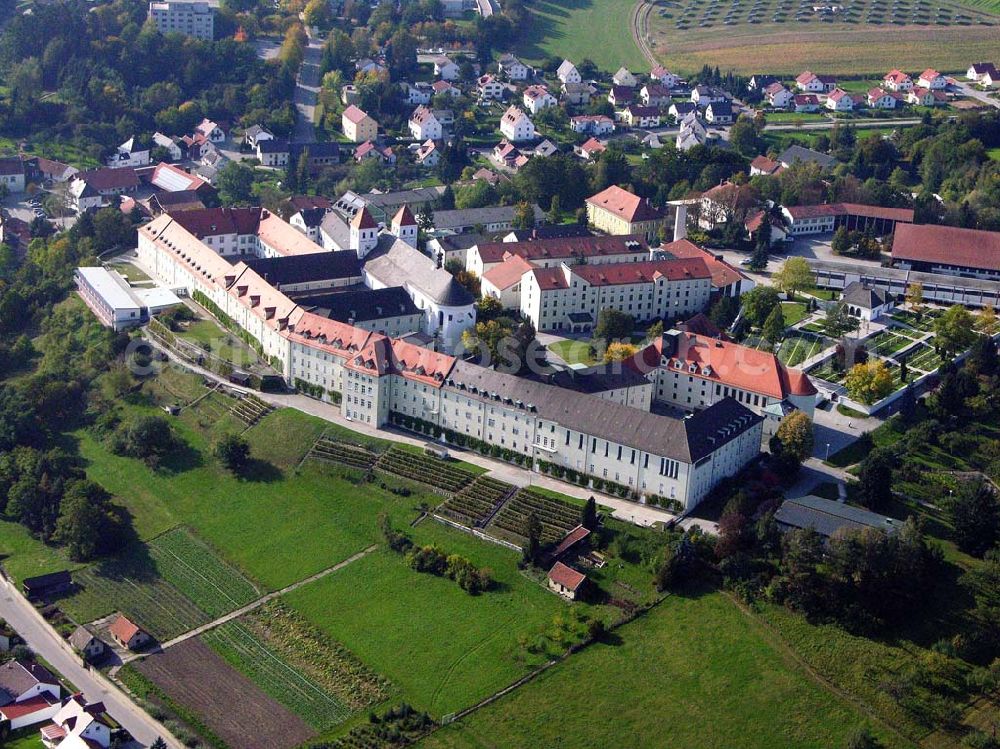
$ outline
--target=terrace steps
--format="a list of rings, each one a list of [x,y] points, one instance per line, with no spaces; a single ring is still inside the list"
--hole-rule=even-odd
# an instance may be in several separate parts
[[[257,423],[274,408],[253,394],[246,394],[236,400],[230,409],[230,412],[242,421],[248,429]]]

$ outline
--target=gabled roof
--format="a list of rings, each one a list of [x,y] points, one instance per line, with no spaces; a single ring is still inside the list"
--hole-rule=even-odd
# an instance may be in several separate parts
[[[396,286],[378,289],[361,289],[349,291],[340,291],[324,295],[304,297],[300,299],[300,306],[310,312],[349,324],[382,320],[395,317],[421,315],[420,310],[416,306],[404,288]]]
[[[652,283],[661,278],[671,281],[694,279],[709,279],[711,275],[706,263],[700,258],[670,258],[666,259],[626,263],[590,264],[576,265],[571,268],[572,273],[593,286],[625,285],[641,283]]]
[[[499,263],[509,256],[518,255],[528,260],[569,259],[576,257],[613,257],[619,255],[632,255],[646,252],[648,248],[644,239],[637,235],[548,237],[528,241],[479,243],[476,247],[483,263]]]
[[[907,74],[897,69],[894,69],[884,76],[884,81],[898,84],[910,80],[910,76]]]
[[[161,162],[154,169],[149,181],[154,187],[170,192],[195,191],[207,187],[208,183],[199,177],[188,173],[182,169],[171,164]]]
[[[886,303],[886,297],[884,292],[869,286],[860,281],[855,281],[851,283],[842,291],[841,300],[848,304],[870,310],[874,309]]]
[[[1000,232],[995,232],[938,225],[898,224],[895,230],[892,249],[893,261],[908,261],[947,266],[967,267],[1000,272]]]
[[[790,166],[796,162],[811,162],[816,163],[822,168],[826,168],[836,163],[836,159],[833,157],[797,144],[789,147],[778,156],[778,161],[784,165]]]
[[[583,540],[590,535],[591,531],[582,525],[578,525],[568,532],[552,552],[552,557],[557,558],[563,554],[573,546]]]
[[[483,281],[487,281],[502,292],[520,282],[524,273],[534,269],[530,263],[519,255],[512,255],[499,264],[488,270],[482,276]]]
[[[942,74],[931,68],[927,68],[919,77],[921,80],[932,81],[937,78],[942,76]]]
[[[136,635],[142,631],[141,628],[123,615],[121,613],[112,623],[109,628],[109,632],[117,639],[122,642],[127,643]]]
[[[808,496],[785,500],[775,514],[775,520],[780,524],[796,528],[811,528],[821,535],[828,537],[839,531],[861,530],[865,528],[873,528],[890,533],[895,532],[897,527],[892,519],[845,503],[810,495]]]
[[[71,635],[69,639],[70,644],[75,648],[79,650],[82,650],[88,646],[93,640],[98,639],[96,636],[83,626],[79,626]]]
[[[0,704],[6,704],[15,700],[32,688],[40,684],[58,684],[57,679],[43,666],[35,662],[29,662],[13,659],[0,666]]]
[[[557,69],[557,77],[563,78],[575,71],[576,71],[576,67],[571,61],[564,59]]]
[[[583,583],[586,579],[585,575],[575,570],[560,562],[556,562],[548,573],[548,578],[555,583],[571,591],[576,591]]]
[[[761,154],[750,161],[750,167],[766,174],[773,174],[783,168],[779,162]]]
[[[99,168],[77,173],[75,179],[84,181],[89,186],[99,192],[104,190],[117,189],[129,189],[137,187],[139,182],[135,169],[128,167],[120,168]]]
[[[588,198],[587,203],[608,211],[631,223],[643,221],[659,220],[664,217],[664,212],[655,208],[646,200],[616,185],[612,185],[604,190]]]
[[[347,107],[342,114],[343,118],[355,124],[359,123],[366,119],[370,119],[369,115],[355,105],[352,104]]]

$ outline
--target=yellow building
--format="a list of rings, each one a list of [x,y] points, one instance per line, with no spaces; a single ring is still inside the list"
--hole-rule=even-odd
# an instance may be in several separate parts
[[[354,143],[363,143],[367,141],[373,141],[377,138],[378,123],[366,113],[355,105],[349,105],[342,114],[342,128],[346,137]]]
[[[648,242],[656,241],[661,227],[665,226],[668,220],[668,212],[653,207],[647,200],[614,185],[587,199],[588,222],[595,228],[611,235],[626,235],[635,234],[642,235]]]

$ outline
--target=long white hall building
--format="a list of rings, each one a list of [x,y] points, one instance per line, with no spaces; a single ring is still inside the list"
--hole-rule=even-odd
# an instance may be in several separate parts
[[[439,426],[450,439],[474,438],[530,458],[626,486],[638,494],[674,499],[687,511],[699,503],[720,480],[736,473],[759,454],[762,435],[762,417],[730,397],[681,420],[625,404],[650,401],[650,382],[631,388],[595,394],[495,371],[309,311],[241,260],[232,264],[167,213],[137,230],[140,262],[163,283],[202,294],[221,312],[250,334],[290,384],[306,383],[323,391],[323,399],[338,403],[345,418],[378,427],[415,418]]]

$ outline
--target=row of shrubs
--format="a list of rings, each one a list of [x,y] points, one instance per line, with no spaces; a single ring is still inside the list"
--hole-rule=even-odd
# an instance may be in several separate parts
[[[630,487],[608,479],[592,475],[550,462],[539,460],[537,466],[540,472],[574,484],[632,501],[640,501],[641,495]],[[683,510],[683,505],[678,500],[668,498],[653,494],[646,494],[645,498],[646,504],[660,507],[677,514]]]
[[[343,397],[339,391],[326,389],[320,385],[308,382],[300,378],[295,378],[293,382],[296,389],[309,396],[318,399],[323,399],[325,396],[331,403],[339,405]]]

